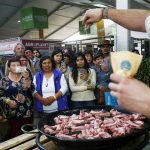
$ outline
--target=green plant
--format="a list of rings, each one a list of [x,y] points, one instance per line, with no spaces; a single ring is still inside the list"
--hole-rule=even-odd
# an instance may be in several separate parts
[[[147,58],[143,60],[138,71],[136,75],[136,78],[148,85],[150,88],[150,58]]]

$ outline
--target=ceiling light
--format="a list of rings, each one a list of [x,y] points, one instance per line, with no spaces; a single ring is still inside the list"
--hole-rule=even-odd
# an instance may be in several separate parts
[[[98,4],[94,4],[94,6],[99,7],[108,7],[106,5]]]

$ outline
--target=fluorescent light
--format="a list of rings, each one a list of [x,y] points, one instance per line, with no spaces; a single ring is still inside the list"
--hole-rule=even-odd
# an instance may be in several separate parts
[[[100,4],[94,4],[94,6],[101,7],[107,7],[107,6]]]

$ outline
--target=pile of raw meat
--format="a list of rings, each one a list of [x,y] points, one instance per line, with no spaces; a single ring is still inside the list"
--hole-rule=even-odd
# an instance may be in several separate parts
[[[74,114],[70,116],[62,115],[60,115],[54,118],[55,124],[56,125],[52,126],[44,125],[44,132],[50,134],[50,135],[54,135],[60,138],[61,139],[89,139],[103,138],[107,138],[125,135],[125,134],[129,134],[135,130],[135,129],[139,129],[143,128],[144,124],[144,121],[145,117],[139,114],[134,114],[130,115],[121,113],[116,110],[113,109],[109,111],[111,112],[106,112],[105,110],[97,111],[92,110],[89,112],[83,111],[82,109],[78,115]]]

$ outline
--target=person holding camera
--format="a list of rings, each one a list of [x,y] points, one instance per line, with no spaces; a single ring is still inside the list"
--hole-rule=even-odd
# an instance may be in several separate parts
[[[20,62],[18,58],[14,57],[15,58],[11,58],[8,62],[9,75],[6,75],[0,82],[0,102],[2,103],[2,107],[7,118],[10,126],[10,136],[8,137],[12,138],[21,134],[22,134],[21,129],[20,129],[23,124],[26,124],[31,123],[32,119],[32,101],[30,96],[31,96],[32,91],[34,91],[34,87],[32,83],[32,80],[30,79],[28,71],[22,68]]]
[[[71,74],[69,74],[69,86],[72,93],[71,99],[72,107],[77,107],[94,106],[95,104],[95,98],[94,91],[96,84],[96,74],[94,69],[89,68],[89,66],[86,59],[84,54],[80,52],[78,53],[77,53],[74,60],[74,64],[73,69]]]

